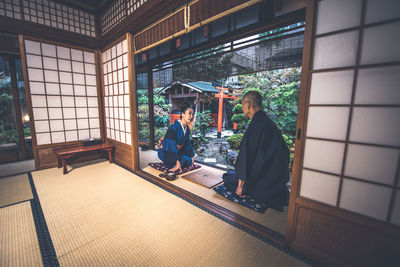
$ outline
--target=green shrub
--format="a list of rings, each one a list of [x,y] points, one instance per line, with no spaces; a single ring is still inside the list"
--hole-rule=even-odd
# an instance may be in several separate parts
[[[231,120],[232,122],[236,122],[238,127],[238,129],[240,129],[244,128],[245,125],[248,120],[246,116],[242,113],[238,114],[236,114],[232,116]]]
[[[169,116],[158,116],[156,117],[155,118],[155,126],[158,127],[164,127],[169,125],[170,121],[170,120]]]
[[[236,114],[242,113],[242,104],[238,103],[239,104],[236,104],[232,110],[233,113]]]
[[[211,111],[210,110],[206,110],[202,112],[198,112],[196,115],[196,118],[194,126],[193,131],[194,134],[201,133],[202,137],[204,137],[207,129],[212,123],[214,121],[211,115]]]
[[[230,146],[231,149],[233,149],[237,150],[239,148],[241,140],[243,139],[243,133],[240,133],[233,135],[227,138],[226,140]]]

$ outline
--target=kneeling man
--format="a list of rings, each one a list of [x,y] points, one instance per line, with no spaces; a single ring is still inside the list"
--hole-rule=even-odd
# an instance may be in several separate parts
[[[282,211],[284,206],[288,204],[289,193],[286,184],[289,179],[289,173],[288,169],[289,163],[289,151],[280,131],[274,123],[261,108],[262,104],[262,97],[257,91],[249,91],[244,96],[242,100],[242,109],[245,116],[252,120],[245,132],[239,148],[239,154],[235,164],[235,173],[228,173],[223,175],[224,183],[226,188],[234,192],[239,196],[251,195],[257,200],[265,203],[269,207]]]

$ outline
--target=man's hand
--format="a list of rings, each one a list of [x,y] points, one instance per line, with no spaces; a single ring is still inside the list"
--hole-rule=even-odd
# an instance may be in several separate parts
[[[236,191],[236,193],[238,196],[243,198],[247,196],[245,195],[243,195],[243,187],[245,182],[244,181],[239,179],[238,181],[238,185]]]
[[[191,158],[192,162],[191,166],[194,166],[194,157]]]
[[[169,171],[174,172],[178,170],[180,170],[182,173],[181,165],[178,159],[176,162],[176,164],[173,168],[169,169]]]

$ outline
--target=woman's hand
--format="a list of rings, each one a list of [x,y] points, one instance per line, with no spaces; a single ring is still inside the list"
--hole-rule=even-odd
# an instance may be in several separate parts
[[[178,170],[180,170],[182,173],[181,165],[178,159],[176,162],[176,164],[173,168],[169,169],[169,171],[174,172]]]
[[[192,162],[191,166],[193,167],[194,165],[194,157],[191,158]]]

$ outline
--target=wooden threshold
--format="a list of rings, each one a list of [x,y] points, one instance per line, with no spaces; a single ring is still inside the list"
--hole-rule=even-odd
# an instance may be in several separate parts
[[[141,170],[134,170],[133,172],[137,175],[145,179],[170,192],[179,196],[212,214],[217,217],[243,230],[264,241],[266,240],[271,241],[276,245],[285,248],[290,248],[286,241],[285,236],[266,227],[252,221],[227,209],[220,206],[212,202],[179,187]]]

